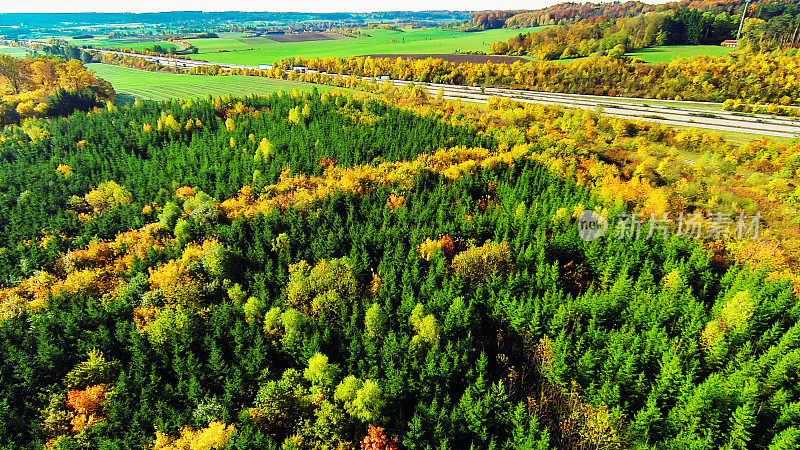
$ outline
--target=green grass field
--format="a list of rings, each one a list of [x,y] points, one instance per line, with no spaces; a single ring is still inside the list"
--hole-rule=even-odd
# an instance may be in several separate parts
[[[137,42],[121,40],[95,39],[89,39],[91,40],[76,41],[72,41],[80,45],[92,45],[103,48],[117,48],[137,50],[143,50],[147,48],[151,48],[157,44],[168,50],[170,48],[180,49],[179,47],[173,43],[165,41]]]
[[[27,48],[16,47],[4,46],[0,45],[0,53],[10,55],[15,57],[22,58],[26,57],[27,53]]]
[[[626,53],[626,56],[639,58],[643,60],[647,63],[656,63],[669,62],[676,58],[698,55],[723,56],[736,49],[713,45],[680,45],[678,46],[666,46],[647,48],[634,52]],[[566,64],[574,61],[592,58],[588,57],[576,58],[560,60],[554,60],[555,63]]]
[[[202,97],[208,94],[213,96],[232,95],[266,94],[284,90],[290,90],[297,88],[303,90],[311,90],[314,85],[306,83],[245,76],[230,76],[218,77],[150,72],[104,64],[87,64],[97,75],[111,83],[116,91],[120,102],[125,102],[133,98],[148,100],[162,100],[175,98],[186,99]],[[318,90],[332,90],[332,87],[317,85]]]
[[[376,29],[365,30],[371,37],[305,42],[279,43],[266,38],[251,38],[242,40],[231,38],[205,39],[194,39],[190,41],[198,48],[199,54],[192,57],[213,62],[251,65],[270,64],[281,59],[295,56],[304,57],[342,57],[371,54],[395,54],[454,53],[458,51],[488,51],[490,44],[500,40],[505,40],[519,33],[529,32],[533,28],[514,30],[502,29],[468,33],[436,28],[392,30]]]
[[[682,45],[678,46],[667,46],[648,48],[626,54],[629,56],[640,58],[649,63],[654,63],[669,62],[675,58],[684,57],[690,57],[696,55],[722,56],[727,54],[735,49],[723,47],[718,45]]]

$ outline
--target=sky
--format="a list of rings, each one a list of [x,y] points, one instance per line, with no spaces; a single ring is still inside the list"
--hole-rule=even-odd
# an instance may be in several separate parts
[[[213,0],[140,0],[130,1],[108,0],[0,0],[0,13],[18,12],[36,13],[47,12],[140,12],[201,10],[206,11],[266,11],[285,12],[289,11],[304,12],[361,12],[384,11],[456,10],[538,9],[564,0],[372,0],[349,0],[345,1],[295,0],[288,1],[240,0],[227,1]]]

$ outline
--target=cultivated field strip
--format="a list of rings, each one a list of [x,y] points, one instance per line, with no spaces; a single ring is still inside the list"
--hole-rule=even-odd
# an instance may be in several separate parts
[[[267,94],[283,90],[290,90],[296,88],[303,90],[309,90],[315,85],[311,84],[266,78],[238,76],[210,77],[206,76],[149,72],[134,69],[102,64],[92,64],[88,66],[95,71],[98,75],[112,83],[117,93],[147,100],[165,100],[173,98],[186,99],[202,97],[208,94],[213,96],[232,95],[245,96],[251,94]],[[328,90],[334,88],[325,86],[318,86],[319,90]]]

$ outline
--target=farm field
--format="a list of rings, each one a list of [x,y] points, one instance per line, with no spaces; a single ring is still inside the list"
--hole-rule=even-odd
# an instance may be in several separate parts
[[[187,99],[202,97],[208,94],[213,96],[230,95],[266,94],[284,90],[291,90],[295,88],[310,91],[314,85],[306,83],[245,76],[236,76],[216,77],[150,72],[105,64],[88,64],[87,66],[102,78],[110,82],[123,102],[127,99],[136,98],[147,100],[163,100],[173,98]],[[329,90],[334,88],[326,86],[318,86],[318,90]]]
[[[724,56],[735,49],[714,45],[677,45],[675,46],[664,46],[647,48],[634,52],[628,53],[627,56],[640,58],[648,63],[655,63],[668,62],[676,58],[685,57],[689,57],[697,55]]]
[[[25,57],[27,53],[27,48],[16,47],[4,46],[0,46],[0,54],[7,54],[16,57]]]
[[[210,39],[195,39],[191,41],[199,50],[199,54],[192,57],[213,62],[250,65],[267,64],[289,57],[342,57],[373,54],[401,54],[454,53],[458,51],[488,51],[490,44],[499,40],[505,40],[517,34],[530,32],[533,28],[512,30],[501,29],[470,33],[446,30],[439,28],[397,30],[371,29],[366,31],[371,37],[319,41],[280,43],[267,38],[248,39],[244,42],[237,39],[228,38]]]
[[[675,46],[661,46],[642,49],[634,52],[626,53],[626,56],[639,58],[648,63],[656,63],[669,62],[676,58],[685,57],[689,57],[697,55],[724,56],[735,49],[714,45],[677,45]],[[554,60],[555,63],[565,64],[579,60],[583,60],[591,57],[586,57]]]
[[[171,42],[158,40],[142,42],[137,42],[125,40],[93,39],[92,40],[72,41],[78,45],[92,45],[103,48],[119,48],[137,50],[143,50],[147,48],[151,48],[155,45],[159,45],[167,50],[171,48],[179,49],[178,46]]]

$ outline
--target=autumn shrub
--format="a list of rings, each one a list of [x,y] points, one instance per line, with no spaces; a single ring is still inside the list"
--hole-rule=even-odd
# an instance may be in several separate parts
[[[294,309],[289,309],[281,313],[280,319],[283,329],[283,334],[281,338],[281,343],[286,350],[291,351],[298,351],[302,346],[309,320],[304,314]],[[267,326],[265,322],[265,327]]]
[[[374,339],[382,337],[386,331],[387,321],[387,317],[380,304],[374,302],[367,310],[365,314],[364,324],[365,328],[365,333],[369,338]]]
[[[718,317],[708,322],[700,335],[700,343],[705,353],[706,359],[710,365],[715,366],[723,361],[725,357],[731,349],[731,346],[738,346],[741,342],[741,337],[747,334],[750,321],[755,311],[757,302],[749,291],[739,291],[724,302],[720,310]]]
[[[220,421],[215,421],[208,424],[208,426],[199,430],[195,430],[191,427],[184,427],[178,436],[171,436],[158,431],[156,433],[156,438],[151,447],[152,450],[221,450],[227,448],[231,434],[235,431],[234,425],[226,425]]]
[[[115,250],[110,243],[101,241],[89,243],[86,249],[80,249],[68,253],[62,258],[64,269],[69,273],[78,270],[90,268],[97,268],[102,267],[110,263],[115,256]]]
[[[149,282],[153,289],[159,289],[162,293],[165,303],[169,305],[174,305],[194,303],[201,300],[203,291],[203,281],[197,273],[192,273],[187,266],[180,263],[177,261],[173,260],[155,269],[149,269],[150,273]]]
[[[172,202],[167,202],[159,216],[159,220],[161,225],[168,230],[174,230],[176,224],[178,220],[182,215],[183,211],[176,203]]]
[[[463,278],[473,280],[481,280],[494,273],[505,273],[511,270],[511,256],[508,244],[504,242],[498,243],[492,241],[488,241],[479,247],[474,246],[458,254],[453,258],[452,267],[456,273]]]
[[[180,305],[177,309],[169,308],[156,309],[153,320],[146,327],[147,336],[154,347],[163,347],[169,344],[175,343],[181,335],[189,332],[189,319],[188,314]]]
[[[389,437],[384,432],[383,428],[374,426],[370,424],[369,426],[367,435],[362,440],[360,445],[362,450],[398,450],[398,442],[397,438],[393,436]]]
[[[355,418],[363,422],[369,422],[377,420],[381,415],[381,410],[384,406],[383,393],[379,384],[373,380],[367,379],[363,381],[352,375],[348,375],[336,388],[334,395],[335,400],[343,405],[346,411]]]
[[[212,422],[220,421],[223,417],[225,413],[225,410],[223,406],[216,397],[205,397],[196,407],[193,412],[193,417],[196,423],[203,427],[207,426]]]
[[[75,416],[75,411],[67,407],[67,396],[60,392],[51,394],[48,406],[42,412],[43,417],[42,430],[48,437],[52,438],[71,433],[72,429],[72,421]]]
[[[132,194],[122,186],[113,181],[108,181],[99,184],[97,188],[86,194],[84,198],[95,214],[101,214],[118,206],[130,203],[133,199]]]
[[[310,382],[314,386],[329,386],[333,384],[335,378],[339,371],[338,365],[327,362],[329,358],[325,355],[320,353],[315,353],[308,361],[308,366],[304,371],[304,378]]]
[[[418,303],[413,310],[409,321],[413,328],[415,333],[411,340],[411,351],[419,357],[423,355],[429,349],[438,345],[440,338],[441,330],[437,320],[433,314],[426,314],[424,305]]]
[[[93,350],[88,353],[88,359],[75,366],[64,378],[64,385],[68,390],[83,389],[89,386],[98,385],[102,384],[107,385],[114,381],[119,370],[119,366],[117,362],[113,361],[108,361],[104,358],[103,353],[96,350]]]
[[[445,257],[452,258],[455,250],[455,244],[452,238],[448,235],[444,235],[440,239],[436,240],[428,238],[420,244],[417,248],[419,255],[426,260],[430,261],[435,251],[440,250]]]
[[[266,337],[272,340],[279,340],[283,334],[283,325],[281,321],[281,309],[278,307],[274,307],[265,313],[264,319],[263,332]]]
[[[279,380],[268,381],[260,387],[256,395],[252,414],[255,420],[274,433],[290,433],[304,414],[311,411],[311,404],[307,398],[300,373],[294,369],[287,369]]]
[[[222,244],[213,244],[205,254],[202,259],[202,265],[206,272],[213,278],[221,280],[234,278],[236,270],[235,266],[236,262],[235,254]]]
[[[69,390],[66,406],[75,411],[75,416],[72,420],[73,429],[73,433],[80,433],[83,429],[88,428],[97,423],[105,420],[104,413],[105,415],[104,406],[106,401],[106,397],[109,391],[105,385],[100,384],[88,387],[82,390]]]
[[[250,297],[247,301],[243,306],[244,311],[245,315],[245,319],[248,324],[256,323],[260,324],[264,317],[266,306],[263,300],[259,298],[254,297]]]
[[[356,298],[358,290],[357,282],[351,265],[345,257],[340,259],[322,260],[312,267],[304,261],[290,266],[290,276],[287,288],[287,304],[307,314],[323,315],[336,314],[341,306],[352,303]]]

